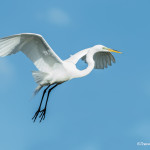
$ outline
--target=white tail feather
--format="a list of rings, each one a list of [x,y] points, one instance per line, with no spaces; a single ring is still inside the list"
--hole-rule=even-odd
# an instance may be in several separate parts
[[[36,83],[41,84],[43,83],[45,78],[48,74],[44,72],[36,71],[32,71],[32,74],[34,79]]]
[[[34,97],[39,91],[40,91],[43,86],[42,85],[38,85],[33,94]]]
[[[39,84],[35,90],[33,94],[34,97],[39,91],[40,91],[43,86],[42,84],[44,84],[44,80],[47,75],[47,73],[38,71],[32,71],[32,74],[34,79],[37,84]]]

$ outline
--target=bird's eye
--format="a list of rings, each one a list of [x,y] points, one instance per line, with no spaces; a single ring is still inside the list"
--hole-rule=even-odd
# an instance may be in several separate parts
[[[109,49],[107,47],[103,47],[103,49]]]

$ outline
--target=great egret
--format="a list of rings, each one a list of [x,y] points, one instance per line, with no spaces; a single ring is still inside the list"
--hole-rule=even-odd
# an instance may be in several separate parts
[[[32,119],[33,119],[34,122],[39,114],[40,122],[45,119],[47,104],[50,92],[57,86],[62,83],[66,81],[70,80],[74,78],[78,78],[83,77],[89,74],[94,68],[97,69],[102,69],[107,68],[107,64],[111,66],[111,62],[115,62],[115,58],[113,56],[110,52],[112,52],[121,53],[121,52],[108,48],[102,45],[97,45],[80,51],[64,61],[60,59],[52,49],[47,43],[42,36],[38,34],[28,33],[22,33],[24,34],[19,34],[6,37],[0,39],[0,56],[2,57],[13,54],[17,53],[17,52],[21,51],[32,61],[39,71],[33,71],[32,74],[36,83],[38,84],[37,88],[35,90],[35,95],[43,86],[47,86],[43,93],[41,101],[39,107],[37,111]],[[88,65],[87,69],[82,70],[78,70],[76,67],[76,63],[77,63],[79,59],[81,59],[85,61]],[[44,96],[47,90],[48,90],[47,98],[46,101],[44,109],[41,110],[41,106],[43,101]]]

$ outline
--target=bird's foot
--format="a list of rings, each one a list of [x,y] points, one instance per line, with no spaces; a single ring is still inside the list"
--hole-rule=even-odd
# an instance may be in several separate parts
[[[39,112],[41,113],[39,117],[40,118],[40,122],[45,119],[46,109],[45,107],[44,109]]]
[[[33,121],[34,123],[38,115],[41,111],[40,112],[40,107],[35,114],[32,119]]]
[[[40,122],[45,119],[46,109],[45,107],[43,110],[39,110],[41,109],[39,108],[33,117],[32,119],[35,123],[35,121],[37,118],[37,117],[39,114],[40,113],[39,119],[40,117]]]

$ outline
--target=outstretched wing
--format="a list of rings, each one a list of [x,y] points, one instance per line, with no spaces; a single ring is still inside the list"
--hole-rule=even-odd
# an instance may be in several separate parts
[[[57,63],[62,64],[62,60],[58,57],[52,49],[47,43],[41,35],[30,33],[24,33],[22,34],[21,34],[10,36],[3,38],[0,39],[0,57],[2,57],[13,54],[17,53],[18,51],[22,51],[34,64],[39,70],[43,72],[50,72],[55,63]]]
[[[111,62],[115,63],[115,59],[111,53],[109,52],[98,52],[96,53],[95,53],[93,58],[95,62],[95,67],[93,68],[98,69],[102,69],[107,68],[108,64],[109,65],[111,66]],[[86,63],[86,56],[85,54],[82,58],[82,61],[83,59]]]

